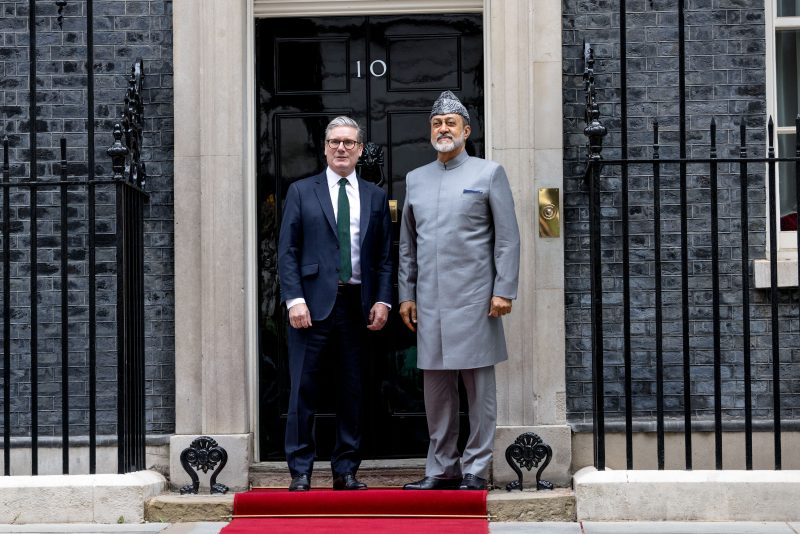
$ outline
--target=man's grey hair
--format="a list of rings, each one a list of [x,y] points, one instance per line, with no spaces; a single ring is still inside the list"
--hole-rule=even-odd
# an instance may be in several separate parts
[[[357,130],[357,140],[359,143],[363,143],[363,138],[364,132],[356,121],[349,117],[345,116],[338,116],[329,122],[325,131],[325,139],[327,140],[329,135],[332,130],[338,127],[350,127]]]

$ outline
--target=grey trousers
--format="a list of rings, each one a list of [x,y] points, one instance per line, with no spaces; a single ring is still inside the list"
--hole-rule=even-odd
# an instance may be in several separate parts
[[[445,479],[460,478],[468,473],[487,479],[496,430],[497,408],[495,374],[494,365],[475,369],[460,370],[423,370],[424,398],[430,441],[426,464],[426,476]],[[460,372],[465,386],[469,408],[470,433],[463,454],[460,458],[457,448],[459,429],[459,409],[458,376]]]

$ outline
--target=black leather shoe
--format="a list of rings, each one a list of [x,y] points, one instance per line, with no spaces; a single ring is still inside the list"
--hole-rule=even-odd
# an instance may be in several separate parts
[[[459,489],[464,490],[483,490],[487,489],[487,480],[470,473],[463,476]]]
[[[418,481],[408,483],[403,486],[403,489],[408,490],[439,490],[458,489],[460,483],[459,479],[440,479],[433,477],[427,477],[426,477]]]
[[[308,491],[310,488],[310,479],[309,475],[305,474],[300,474],[293,477],[288,489],[290,491]]]
[[[357,480],[354,474],[350,473],[345,473],[334,478],[333,485],[333,490],[367,490],[367,485]]]

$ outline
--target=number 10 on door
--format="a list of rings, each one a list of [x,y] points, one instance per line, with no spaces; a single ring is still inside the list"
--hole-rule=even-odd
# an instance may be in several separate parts
[[[370,74],[374,77],[379,78],[384,76],[387,72],[387,67],[386,63],[382,60],[375,60],[370,63],[369,68]],[[362,63],[360,60],[356,62],[356,78],[362,78]]]

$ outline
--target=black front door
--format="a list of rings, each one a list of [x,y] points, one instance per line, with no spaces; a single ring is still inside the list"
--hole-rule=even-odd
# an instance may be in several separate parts
[[[366,140],[383,147],[385,187],[390,201],[398,203],[393,252],[396,260],[400,213],[404,201],[406,172],[435,159],[429,139],[428,115],[433,102],[443,89],[455,92],[470,111],[472,132],[466,148],[471,155],[484,156],[483,93],[483,50],[481,14],[454,15],[435,15],[261,19],[256,26],[257,89],[259,270],[260,333],[259,344],[260,450],[262,460],[282,458],[288,386],[286,339],[287,319],[279,301],[276,250],[283,198],[291,182],[320,172],[325,166],[323,147],[325,125],[337,115],[347,115],[358,121],[366,131]],[[414,335],[399,321],[395,289],[392,315],[386,329],[370,337],[366,384],[365,458],[412,457],[426,454],[427,434]],[[333,440],[335,384],[330,382],[320,396],[324,405],[316,421],[319,458],[328,458]]]

